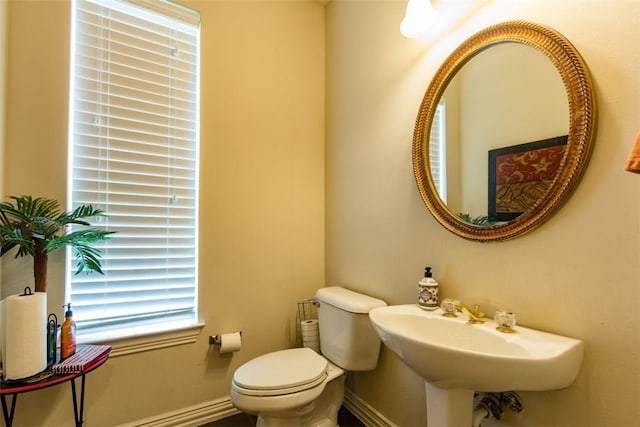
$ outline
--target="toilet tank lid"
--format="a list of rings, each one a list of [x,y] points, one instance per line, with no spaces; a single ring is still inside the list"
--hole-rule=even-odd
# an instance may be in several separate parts
[[[345,288],[337,286],[319,288],[316,294],[316,299],[320,301],[331,305],[346,311],[354,313],[367,313],[374,308],[388,305],[382,300],[349,290]]]

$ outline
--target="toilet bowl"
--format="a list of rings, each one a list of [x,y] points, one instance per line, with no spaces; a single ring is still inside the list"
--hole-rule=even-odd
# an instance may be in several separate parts
[[[250,360],[235,371],[231,387],[230,399],[234,406],[243,411],[258,416],[257,427],[294,427],[307,426],[336,427],[338,411],[344,399],[344,389],[346,370],[372,370],[376,367],[380,346],[380,339],[373,329],[368,318],[368,312],[373,308],[386,305],[383,301],[339,287],[331,287],[319,289],[315,296],[319,303],[318,311],[322,356],[309,348],[298,348],[272,352]]]
[[[234,375],[231,392],[231,401],[240,410],[258,415],[258,426],[277,426],[332,425],[330,420],[337,417],[337,413],[342,403],[345,372],[309,348],[297,348],[270,353],[251,360],[239,368]]]

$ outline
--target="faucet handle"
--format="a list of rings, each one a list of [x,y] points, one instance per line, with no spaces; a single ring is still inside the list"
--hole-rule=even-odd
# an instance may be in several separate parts
[[[460,303],[457,301],[453,300],[449,298],[446,298],[442,301],[441,306],[443,313],[442,315],[445,317],[449,317],[453,318],[457,317],[456,312],[456,303]]]
[[[506,333],[511,333],[515,332],[514,328],[516,324],[516,315],[511,312],[497,311],[495,314],[494,319],[497,325],[496,328],[498,331]]]

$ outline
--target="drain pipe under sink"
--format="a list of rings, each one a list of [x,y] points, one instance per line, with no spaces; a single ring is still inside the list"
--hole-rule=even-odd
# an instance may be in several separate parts
[[[494,418],[499,420],[504,410],[505,406],[513,412],[518,413],[522,411],[522,404],[517,393],[510,391],[511,392],[495,393],[476,393],[475,397],[478,403],[475,405],[472,417],[472,427],[481,427],[481,422],[486,418]]]
[[[477,405],[473,412],[472,421],[472,427],[481,427],[481,422],[486,418],[490,418],[491,414],[489,410],[483,405],[479,404],[480,405]]]

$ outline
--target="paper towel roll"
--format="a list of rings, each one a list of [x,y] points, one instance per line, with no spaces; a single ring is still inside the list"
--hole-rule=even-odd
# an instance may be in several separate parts
[[[220,353],[228,353],[232,352],[239,351],[241,347],[241,332],[234,332],[232,333],[222,334],[219,336],[220,344]]]
[[[3,338],[3,358],[4,378],[11,380],[25,378],[36,374],[46,369],[47,365],[47,354],[46,331],[47,320],[46,305],[46,293],[38,292],[31,294],[12,295],[6,298],[3,302],[2,316]]]

